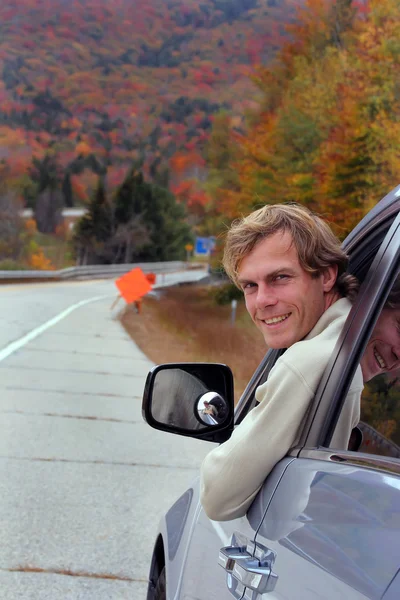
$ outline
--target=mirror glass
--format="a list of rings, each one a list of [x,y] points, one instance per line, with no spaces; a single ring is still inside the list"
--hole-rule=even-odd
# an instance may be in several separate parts
[[[201,395],[196,404],[195,410],[198,417],[202,423],[213,425],[217,425],[224,422],[228,415],[228,411],[226,403],[223,397],[216,392],[206,392],[205,394]]]
[[[207,425],[203,420],[199,418],[198,410],[200,398],[210,390],[205,385],[198,377],[179,368],[170,368],[156,372],[154,382],[154,386],[152,391],[151,412],[154,419],[162,424],[166,424],[189,431],[208,429],[212,424],[217,425],[217,420],[214,424],[210,421]]]

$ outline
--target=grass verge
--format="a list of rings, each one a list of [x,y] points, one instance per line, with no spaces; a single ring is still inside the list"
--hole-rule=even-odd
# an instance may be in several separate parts
[[[182,286],[166,289],[159,298],[145,296],[141,314],[136,314],[131,304],[122,310],[119,316],[121,323],[132,338],[150,360],[157,364],[168,362],[216,362],[228,364],[233,371],[235,382],[235,400],[239,398],[250,378],[266,352],[265,342],[248,315],[243,302],[238,302],[235,325],[231,325],[231,306],[216,306],[212,298],[212,287]]]

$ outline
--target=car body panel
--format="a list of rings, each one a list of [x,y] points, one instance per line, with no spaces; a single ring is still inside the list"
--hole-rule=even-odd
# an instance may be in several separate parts
[[[164,545],[165,558],[168,584],[167,593],[168,599],[179,598],[179,593],[183,568],[186,558],[197,516],[201,508],[199,497],[199,491],[198,478],[193,483],[193,484],[172,506],[161,521],[159,529]]]
[[[232,544],[245,545],[254,541],[265,512],[265,505],[254,502],[250,513],[245,517],[224,522],[217,522],[209,520],[201,506],[197,515],[195,524],[183,569],[182,584],[178,598],[188,600],[232,600],[233,597],[227,586],[235,583],[228,581],[228,574],[218,563],[219,550]],[[263,497],[264,502],[268,502],[268,497],[271,501],[275,491],[286,469],[293,459],[285,458],[276,467],[264,486]]]
[[[298,458],[289,465],[274,495],[255,540],[277,553],[274,569],[279,578],[272,598],[345,598],[349,600],[361,598],[380,599],[399,569],[400,555],[400,476],[340,463]],[[265,505],[269,500],[261,490],[259,502]],[[336,580],[335,592],[332,587],[332,580]],[[325,595],[329,585],[330,595]]]
[[[400,569],[399,569],[396,574],[396,575],[390,584],[382,599],[383,600],[398,600],[400,597]]]

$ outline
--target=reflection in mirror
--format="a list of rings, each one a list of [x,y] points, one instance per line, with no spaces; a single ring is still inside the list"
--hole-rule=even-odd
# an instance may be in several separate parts
[[[198,398],[209,391],[200,379],[182,369],[176,368],[162,370],[156,373],[152,395],[151,412],[154,419],[162,424],[166,424],[180,428],[188,431],[205,429],[210,425],[202,424],[194,413]]]
[[[362,371],[365,385],[361,402],[361,419],[360,428],[363,433],[363,441],[359,451],[400,458],[400,277],[398,276],[379,317],[369,340],[361,362]]]
[[[226,402],[222,396],[216,392],[207,392],[198,399],[195,410],[197,411],[197,415],[201,422],[208,425],[217,425],[224,422],[228,414],[228,407]]]

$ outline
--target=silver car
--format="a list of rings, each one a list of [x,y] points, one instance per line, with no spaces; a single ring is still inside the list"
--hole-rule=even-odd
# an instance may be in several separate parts
[[[300,444],[278,463],[267,478],[245,517],[225,522],[215,522],[208,519],[200,504],[198,479],[172,506],[161,521],[150,568],[147,600],[258,600],[270,598],[276,600],[399,600],[400,591],[400,371],[377,377],[365,386],[362,398],[361,422],[353,434],[348,450],[330,450],[330,441],[352,378],[388,295],[399,273],[400,257],[400,189],[399,185],[374,207],[342,244],[350,256],[350,269],[363,283],[320,384],[303,429]],[[157,366],[148,374],[143,399],[143,416],[156,429],[218,443],[223,443],[256,403],[254,393],[257,386],[264,382],[281,351],[271,350],[266,355],[250,381],[236,408],[233,403],[233,376],[228,366],[216,364],[170,364]]]

